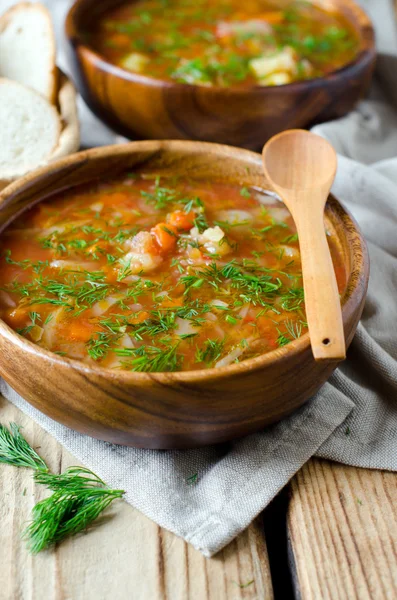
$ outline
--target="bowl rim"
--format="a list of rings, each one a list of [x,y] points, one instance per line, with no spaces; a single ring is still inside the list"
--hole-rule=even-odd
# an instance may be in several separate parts
[[[284,346],[261,355],[222,367],[216,367],[194,370],[166,372],[139,372],[110,369],[95,365],[89,365],[79,360],[60,356],[33,343],[19,335],[0,318],[0,335],[23,351],[37,356],[51,363],[69,367],[82,373],[100,376],[124,382],[169,384],[171,380],[178,383],[192,383],[204,380],[213,381],[242,375],[274,365],[281,365],[285,360],[311,350],[309,332],[304,333],[301,337]],[[187,155],[201,153],[212,154],[225,159],[241,160],[247,164],[262,165],[261,154],[252,151],[222,144],[187,140],[145,140],[93,148],[67,156],[35,170],[9,185],[0,192],[0,212],[6,201],[28,190],[38,182],[45,188],[46,177],[58,173],[74,164],[85,163],[89,160],[114,155],[129,155],[143,150],[150,151],[181,152]],[[346,317],[350,303],[362,288],[366,289],[369,274],[367,246],[361,230],[352,216],[333,194],[329,194],[327,202],[333,204],[346,222],[343,228],[345,240],[349,242],[349,236],[357,236],[361,246],[361,259],[356,251],[350,253],[350,271],[342,301],[342,317]],[[0,230],[0,236],[14,219],[32,205],[27,205],[22,211],[14,215]],[[60,191],[55,189],[33,204],[47,200]]]
[[[367,33],[359,36],[360,47],[355,57],[341,67],[323,76],[274,86],[251,85],[238,87],[234,86],[227,86],[223,87],[218,85],[208,86],[169,81],[129,71],[110,62],[82,39],[82,30],[76,20],[76,15],[83,5],[94,0],[75,0],[66,16],[64,29],[67,39],[72,45],[75,51],[80,50],[88,56],[102,71],[128,82],[154,87],[182,90],[195,89],[204,90],[208,93],[217,94],[221,93],[241,95],[253,93],[275,93],[279,90],[287,90],[293,92],[298,92],[319,86],[330,80],[345,76],[349,77],[353,74],[356,67],[367,60],[371,61],[376,57],[375,44],[375,34],[373,24],[364,9],[353,0],[336,0],[350,8],[360,21],[358,29]],[[119,0],[121,4],[127,0]],[[309,0],[314,4],[317,0]]]

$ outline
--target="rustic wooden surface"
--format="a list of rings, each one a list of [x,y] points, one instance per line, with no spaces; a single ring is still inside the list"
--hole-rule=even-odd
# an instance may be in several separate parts
[[[123,501],[114,504],[101,520],[101,524],[86,535],[82,534],[63,543],[51,551],[32,557],[27,551],[20,537],[33,505],[43,497],[43,489],[33,483],[31,471],[0,464],[0,600],[248,600],[271,600],[273,596],[264,536],[260,518],[214,559],[207,559],[181,539],[159,527]],[[0,423],[14,421],[23,426],[23,433],[46,461],[54,473],[78,462],[40,427],[0,396]]]
[[[305,465],[291,483],[292,495],[288,518],[290,541],[294,564],[291,568],[296,569],[296,585],[303,600],[394,600],[397,596],[397,474],[393,473],[348,467],[334,463],[314,459]]]

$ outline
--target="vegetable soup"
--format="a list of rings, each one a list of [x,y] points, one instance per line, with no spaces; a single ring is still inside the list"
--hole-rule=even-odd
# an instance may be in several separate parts
[[[110,368],[152,372],[201,369],[224,366],[271,351],[287,344],[307,331],[298,239],[292,219],[286,208],[269,192],[227,183],[160,177],[152,173],[128,173],[112,180],[95,183],[60,193],[30,209],[17,219],[2,233],[0,245],[0,317],[21,336],[57,354]],[[333,235],[328,236],[340,292],[346,287],[346,275]]]
[[[358,48],[357,34],[342,16],[304,1],[232,0],[129,0],[105,13],[98,21],[89,35],[89,43],[108,60],[122,68],[158,79],[209,86],[240,86],[253,85],[274,86],[322,76],[342,67],[354,59]]]

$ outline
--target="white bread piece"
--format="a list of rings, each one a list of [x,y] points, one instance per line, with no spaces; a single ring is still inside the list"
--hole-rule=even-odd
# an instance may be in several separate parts
[[[55,103],[57,91],[56,52],[55,37],[50,13],[45,6],[39,3],[32,4],[27,2],[22,2],[12,7],[0,17],[0,77],[11,79],[33,88],[47,98],[51,103]]]
[[[59,143],[61,128],[60,118],[55,108],[42,96],[32,89],[10,80],[0,78],[0,182],[8,181],[22,175],[44,163],[53,152]]]

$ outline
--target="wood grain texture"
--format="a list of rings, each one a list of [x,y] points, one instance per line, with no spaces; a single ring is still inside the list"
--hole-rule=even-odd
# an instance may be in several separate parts
[[[337,162],[336,153],[331,144],[321,137],[305,130],[296,129],[283,132],[270,139],[263,148],[262,156],[265,174],[291,213],[297,229],[302,265],[302,271],[305,296],[305,307],[312,349],[315,360],[343,360],[346,356],[343,324],[338,286],[324,227],[324,208],[336,174]]]
[[[298,586],[301,600],[394,600],[397,596],[397,473],[366,470],[318,460],[310,460],[291,482],[292,495],[288,519],[291,548],[296,568]]]
[[[353,26],[360,36],[360,47],[356,59],[346,67],[323,78],[274,87],[250,86],[239,89],[190,85],[162,81],[125,71],[107,62],[84,43],[85,33],[96,17],[107,8],[114,5],[114,0],[78,0],[69,13],[66,24],[70,64],[75,82],[88,105],[99,117],[120,134],[133,139],[192,139],[218,142],[257,149],[273,135],[285,129],[307,126],[346,114],[365,93],[369,85],[375,60],[374,37],[372,26],[365,13],[351,0],[311,0],[317,4],[339,11]]]
[[[191,447],[224,441],[245,435],[281,418],[303,404],[325,381],[336,367],[336,362],[314,362],[307,333],[297,340],[264,355],[222,368],[170,373],[139,373],[101,368],[58,356],[37,346],[18,335],[0,320],[0,374],[18,393],[42,412],[78,431],[116,443],[156,448]],[[241,149],[196,142],[175,142],[148,141],[91,150],[68,157],[32,174],[9,186],[0,195],[0,232],[17,213],[56,192],[97,178],[99,172],[104,177],[133,169],[160,174],[188,175],[194,179],[226,181],[268,189],[269,185],[264,177],[260,155]],[[343,297],[343,318],[347,344],[351,341],[361,315],[367,287],[369,265],[365,242],[357,226],[350,216],[334,198],[330,197],[326,210],[326,225],[334,234],[348,277],[347,287]]]
[[[0,465],[0,600],[127,600],[229,600],[271,600],[273,596],[265,541],[260,519],[256,520],[249,528],[213,559],[207,559],[181,539],[161,528],[123,501],[116,502],[98,521],[98,525],[87,534],[81,534],[64,542],[51,550],[32,557],[19,537],[30,515],[32,507],[44,494],[42,486],[34,485],[30,470]],[[23,426],[23,433],[56,473],[78,462],[48,434],[0,395],[0,422],[6,424],[12,420]]]

